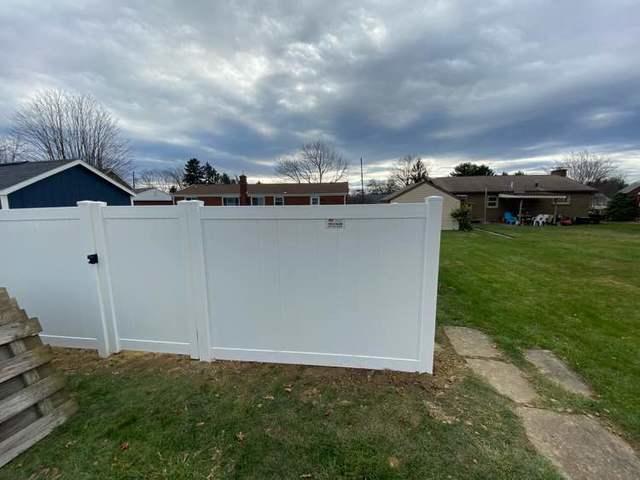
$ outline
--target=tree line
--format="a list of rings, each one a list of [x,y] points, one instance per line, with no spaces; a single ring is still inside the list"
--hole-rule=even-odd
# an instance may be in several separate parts
[[[128,179],[133,167],[129,143],[124,137],[116,119],[91,96],[71,93],[60,90],[45,90],[37,93],[32,99],[17,110],[7,136],[0,138],[0,163],[28,160],[81,160],[105,172]],[[330,142],[316,140],[304,144],[292,155],[281,158],[276,162],[274,170],[279,177],[298,183],[330,183],[346,180],[349,164],[344,155]],[[593,186],[610,196],[627,185],[614,160],[606,156],[584,151],[567,154],[555,167],[567,168],[569,177],[581,183]],[[147,170],[138,175],[138,184],[173,190],[194,184],[231,184],[237,182],[237,177],[218,171],[208,162],[203,163],[193,157],[182,167]],[[391,193],[407,186],[427,180],[429,176],[429,165],[419,156],[410,153],[396,161],[385,180],[369,180],[366,192],[377,194]],[[464,162],[454,166],[451,176],[491,176],[497,173],[487,165]],[[515,175],[525,175],[522,170]]]

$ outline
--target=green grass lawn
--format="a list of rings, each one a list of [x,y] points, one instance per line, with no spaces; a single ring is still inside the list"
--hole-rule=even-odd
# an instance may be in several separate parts
[[[81,409],[68,423],[1,470],[0,479],[22,480],[101,479],[303,479],[393,479],[559,479],[549,464],[534,452],[508,402],[472,375],[441,335],[442,350],[436,356],[436,376],[328,368],[226,362],[200,363],[179,356],[125,353],[100,361],[93,352],[58,350],[55,364],[65,372]],[[521,357],[522,349],[535,346],[553,350],[585,377],[598,395],[592,402],[575,398],[540,380],[536,382],[552,408],[585,411],[608,419],[637,446],[640,439],[640,226],[546,227],[542,229],[493,227],[514,237],[504,238],[480,232],[447,232],[443,235],[438,323],[475,326],[491,334],[513,359],[534,376]]]
[[[61,351],[56,362],[67,374],[81,408],[69,422],[0,471],[1,480],[120,479],[388,479],[399,478],[432,479],[560,479],[550,466],[532,450],[516,417],[507,407],[507,402],[466,371],[457,357],[447,348],[438,355],[439,376],[327,368],[222,362],[206,364],[175,356],[125,353],[108,360],[98,360],[94,353]]]
[[[563,358],[591,384],[598,398],[593,403],[556,394],[569,407],[598,414],[611,420],[636,447],[640,444],[640,225],[609,225],[541,228],[494,226],[486,228],[514,237],[510,239],[476,231],[472,233],[445,232],[442,246],[438,319],[441,324],[453,324],[477,327],[489,334],[518,362],[525,367],[521,353],[525,348],[536,347],[550,349]]]

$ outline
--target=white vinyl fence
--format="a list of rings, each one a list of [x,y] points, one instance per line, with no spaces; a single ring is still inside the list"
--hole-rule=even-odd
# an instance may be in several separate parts
[[[43,339],[54,345],[97,349],[104,356],[124,349],[185,354],[204,360],[225,359],[432,372],[442,197],[429,197],[424,204],[410,204],[286,207],[203,207],[200,201],[185,201],[176,206],[109,207],[99,202],[81,202],[74,208],[0,210],[0,286],[6,286],[30,315],[39,317],[44,329]],[[88,264],[88,254],[97,254],[98,263]]]

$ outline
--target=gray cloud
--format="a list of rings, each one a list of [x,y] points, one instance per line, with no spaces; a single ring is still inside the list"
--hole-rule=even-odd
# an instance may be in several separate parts
[[[0,7],[0,129],[6,129],[15,106],[41,88],[57,87],[90,93],[116,114],[133,146],[138,169],[179,162],[194,155],[227,171],[265,178],[272,175],[272,161],[293,151],[305,140],[320,137],[334,141],[354,162],[363,155],[371,177],[382,177],[393,159],[410,152],[428,157],[436,173],[444,174],[459,160],[485,161],[498,169],[540,171],[568,151],[585,148],[613,155],[632,178],[640,176],[640,65],[638,51],[640,7],[636,1],[501,1],[363,2],[173,2],[168,0],[152,2],[49,2],[4,0]]]

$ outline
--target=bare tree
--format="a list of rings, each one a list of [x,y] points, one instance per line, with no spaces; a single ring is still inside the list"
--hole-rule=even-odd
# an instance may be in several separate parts
[[[280,159],[277,164],[275,169],[277,174],[281,176],[292,180],[298,183],[334,183],[343,179],[346,175],[348,167],[348,163],[344,157],[330,144],[320,141],[315,141],[302,146],[296,156],[292,158]]]
[[[428,179],[428,170],[421,157],[412,155],[406,155],[398,160],[391,174],[390,179],[394,184],[400,188],[414,184]]]
[[[14,136],[8,136],[0,139],[0,163],[11,163],[19,161],[22,157],[23,145],[21,141],[20,137]]]
[[[369,180],[367,184],[366,191],[371,194],[378,195],[389,194],[394,192],[397,188],[397,184],[393,181],[394,180],[390,178],[385,181],[380,181],[373,179]]]
[[[302,167],[300,159],[294,158],[282,158],[278,160],[275,168],[276,174],[284,178],[287,178],[297,183],[303,183],[303,176]]]
[[[567,169],[568,176],[578,182],[585,184],[597,184],[602,182],[606,179],[613,176],[617,173],[617,166],[614,161],[604,155],[599,155],[586,150],[579,152],[573,152],[565,156],[563,160],[556,164],[556,168],[563,168]]]
[[[80,159],[105,172],[112,172],[124,177],[130,171],[131,162],[128,144],[122,137],[117,121],[92,97],[85,95],[77,95],[58,90],[47,90],[39,93],[27,104],[16,112],[12,131],[13,135],[22,139],[25,147],[25,156],[33,160],[73,160]]]
[[[137,187],[153,187],[168,192],[185,188],[186,186],[183,182],[183,169],[179,166],[163,169],[154,169],[146,170],[141,173],[137,182]]]

